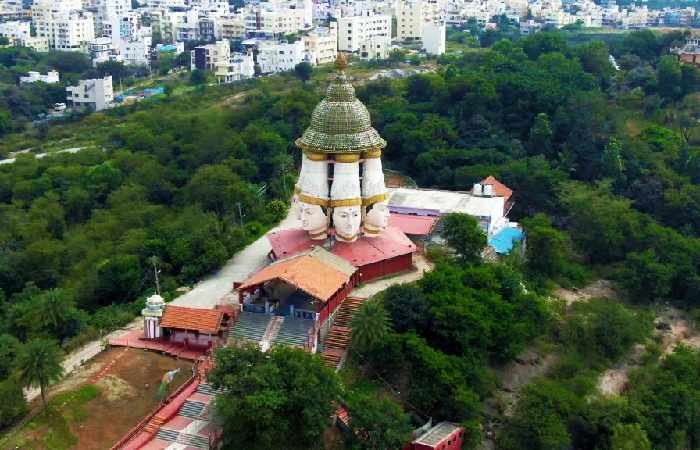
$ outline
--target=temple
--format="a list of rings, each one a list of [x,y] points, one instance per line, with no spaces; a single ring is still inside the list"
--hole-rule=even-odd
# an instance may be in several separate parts
[[[255,322],[259,320],[245,314],[266,314],[285,318],[279,328],[292,327],[305,333],[305,339],[297,339],[297,343],[314,352],[321,338],[326,334],[340,304],[359,283],[410,270],[413,266],[412,258],[417,246],[398,228],[389,225],[390,214],[381,158],[386,143],[372,126],[368,109],[356,98],[354,89],[345,75],[345,60],[341,53],[336,62],[337,73],[333,74],[325,97],[313,111],[310,125],[296,143],[302,153],[302,166],[292,202],[293,212],[300,221],[301,227],[271,232],[268,236],[271,247],[269,255],[272,264],[236,286],[243,313],[238,322]],[[250,340],[257,340],[263,348],[276,344],[279,333],[266,333],[261,336],[242,333],[238,336]],[[275,329],[273,318],[266,330]],[[293,327],[290,321],[298,321]]]

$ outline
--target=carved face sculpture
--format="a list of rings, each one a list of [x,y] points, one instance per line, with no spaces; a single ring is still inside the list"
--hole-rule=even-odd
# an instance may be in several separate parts
[[[365,227],[376,230],[383,230],[387,227],[390,213],[388,206],[385,202],[381,202],[373,205],[367,214],[364,221]]]
[[[361,222],[361,210],[360,206],[342,206],[334,208],[333,215],[333,222],[336,232],[336,236],[339,241],[351,242],[357,239]]]
[[[325,231],[327,230],[328,220],[321,206],[300,202],[300,206],[302,225],[303,230],[315,233]]]

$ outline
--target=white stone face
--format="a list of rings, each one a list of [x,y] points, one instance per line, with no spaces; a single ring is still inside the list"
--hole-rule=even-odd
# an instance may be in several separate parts
[[[380,202],[373,205],[366,215],[364,221],[365,227],[375,230],[383,230],[387,228],[390,213],[388,207],[387,202]]]
[[[351,242],[357,239],[359,233],[361,221],[361,210],[360,206],[345,206],[334,208],[333,215],[333,221],[336,232],[336,238],[340,241]]]
[[[300,202],[301,219],[302,223],[302,228],[306,231],[315,233],[319,233],[327,230],[328,224],[328,219],[321,206]]]

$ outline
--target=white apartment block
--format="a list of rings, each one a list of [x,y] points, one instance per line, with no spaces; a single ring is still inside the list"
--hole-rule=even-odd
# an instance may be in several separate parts
[[[233,53],[227,65],[217,67],[215,74],[218,83],[231,83],[233,82],[251,78],[255,75],[255,63],[252,54],[248,53]]]
[[[29,83],[42,82],[48,84],[54,84],[59,82],[59,72],[54,70],[52,71],[48,71],[45,75],[35,71],[30,71],[27,76],[21,77],[19,78],[20,85]]]
[[[77,86],[66,87],[67,95],[67,101],[71,103],[75,106],[88,106],[96,111],[100,111],[110,106],[113,101],[112,77],[108,76],[103,79],[97,79],[81,80]]]
[[[120,24],[121,20],[131,9],[131,0],[97,0],[97,13],[95,19],[95,30],[97,36],[106,37],[110,37],[115,41],[120,35]]]
[[[441,55],[445,53],[446,49],[446,27],[444,23],[428,22],[423,23],[422,36],[422,41],[423,49],[430,55]]]
[[[88,45],[88,53],[92,61],[93,66],[97,66],[98,64],[110,61],[120,61],[122,60],[119,48],[116,46],[111,37],[99,37],[92,40]]]
[[[231,56],[229,40],[222,40],[215,43],[196,47],[191,52],[191,70],[206,70],[216,72],[220,70],[224,70],[229,65]]]
[[[218,23],[220,33],[219,38],[228,40],[235,39],[243,39],[246,35],[246,19],[241,15],[227,15],[219,18]]]
[[[307,28],[305,22],[307,14],[304,9],[292,8],[297,3],[288,3],[290,4],[277,5],[273,6],[269,4],[259,5],[247,8],[245,12],[245,20],[246,32],[251,35],[264,36],[279,36],[279,35],[296,33]]]
[[[362,15],[347,17],[343,17],[338,20],[338,50],[346,52],[358,52],[362,44],[366,42],[386,41],[391,42],[391,17],[387,15],[383,15],[375,14],[370,11],[365,11]]]
[[[396,13],[397,23],[397,38],[402,41],[409,40],[420,40],[422,37],[422,28],[424,20],[424,3],[420,0],[404,0],[399,2]]]
[[[144,36],[139,39],[123,41],[121,47],[121,53],[124,63],[128,65],[141,65],[139,66],[149,65],[150,61],[151,48],[152,40],[150,36]]]
[[[333,62],[336,58],[338,45],[337,26],[337,22],[331,22],[329,28],[317,28],[306,36],[303,37],[304,47],[307,61],[313,65],[324,64]]]
[[[49,46],[48,39],[43,37],[28,37],[23,43],[24,46],[32,49],[37,52],[44,53],[49,52]]]
[[[0,22],[0,36],[7,38],[12,45],[22,45],[30,36],[30,22],[22,21],[10,21],[8,22]]]
[[[371,37],[361,42],[359,52],[360,57],[365,60],[380,59],[387,59],[391,51],[391,41],[383,37]]]
[[[91,13],[82,11],[82,2],[78,0],[37,0],[32,6],[32,19],[37,37],[47,39],[49,50],[74,51],[86,51],[87,43],[93,40],[95,36],[94,29],[94,21]]]
[[[261,73],[266,74],[293,70],[296,65],[304,61],[304,42],[300,40],[293,43],[262,41],[258,41],[258,51],[257,60]]]

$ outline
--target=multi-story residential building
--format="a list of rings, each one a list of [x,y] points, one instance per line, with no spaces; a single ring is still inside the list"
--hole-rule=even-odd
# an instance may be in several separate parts
[[[362,15],[347,17],[343,17],[338,20],[338,50],[346,52],[358,52],[362,44],[366,42],[374,42],[376,46],[378,41],[385,41],[390,43],[391,39],[391,17],[387,15],[374,14],[372,11],[364,11]]]
[[[120,23],[122,19],[131,9],[131,0],[97,0],[97,13],[95,17],[95,31],[97,36],[106,37],[110,37],[116,41],[120,36]]]
[[[36,0],[32,6],[32,21],[38,37],[47,39],[49,49],[67,51],[86,51],[88,43],[95,38],[93,14],[82,10],[82,4],[80,0]]]
[[[291,2],[266,3],[248,7],[244,12],[247,35],[262,37],[274,37],[286,34],[292,34],[309,28],[311,25],[306,22],[312,9],[307,10],[304,6],[305,2]]]
[[[422,37],[422,29],[425,15],[424,12],[424,2],[421,0],[403,0],[398,3],[398,7],[396,12],[397,26],[397,38],[402,41],[413,40],[420,40]]]
[[[227,15],[219,18],[220,39],[225,39],[229,40],[234,39],[243,39],[246,35],[246,24],[245,17],[241,15]]]
[[[127,41],[122,41],[121,48],[121,53],[124,63],[128,65],[139,65],[144,66],[149,65],[150,61],[152,40],[150,36],[142,36],[141,38]]]
[[[8,22],[0,22],[0,36],[7,38],[12,45],[24,45],[23,43],[31,36],[30,31],[30,22],[22,21],[10,21]]]
[[[233,53],[227,65],[217,67],[215,74],[218,83],[230,83],[246,79],[251,78],[255,75],[255,63],[252,54],[248,53]]]
[[[49,52],[49,44],[47,38],[43,37],[32,36],[26,39],[22,44],[27,47],[32,49],[37,52],[44,53]]]
[[[337,34],[337,22],[331,22],[329,28],[318,28],[307,35],[303,37],[304,47],[307,61],[314,65],[330,63],[336,59],[338,43]]]
[[[77,86],[71,86],[66,88],[67,94],[67,101],[78,107],[85,106],[92,108],[96,111],[100,111],[110,106],[113,101],[112,77],[108,76],[102,79],[97,79],[81,80]]]
[[[378,37],[371,37],[361,42],[358,53],[361,58],[366,60],[379,59],[387,59],[391,50],[391,42],[387,38],[376,36]]]
[[[59,72],[54,70],[48,71],[45,75],[35,71],[30,71],[27,76],[21,77],[19,78],[20,85],[29,83],[42,82],[48,84],[54,84],[59,82]]]
[[[98,64],[110,61],[122,61],[122,59],[119,47],[116,46],[111,37],[99,37],[92,40],[88,45],[88,53],[94,66],[97,66]]]
[[[196,47],[191,52],[191,70],[206,70],[214,72],[217,72],[218,68],[225,67],[229,64],[231,56],[229,40],[222,40],[215,43]]]
[[[260,68],[261,74],[266,74],[279,72],[293,70],[296,65],[304,61],[304,42],[299,40],[292,43],[267,41],[259,41],[257,44],[258,49],[257,62]]]
[[[441,55],[445,53],[446,49],[446,27],[444,23],[428,22],[423,24],[422,35],[422,40],[423,48],[429,55]]]

